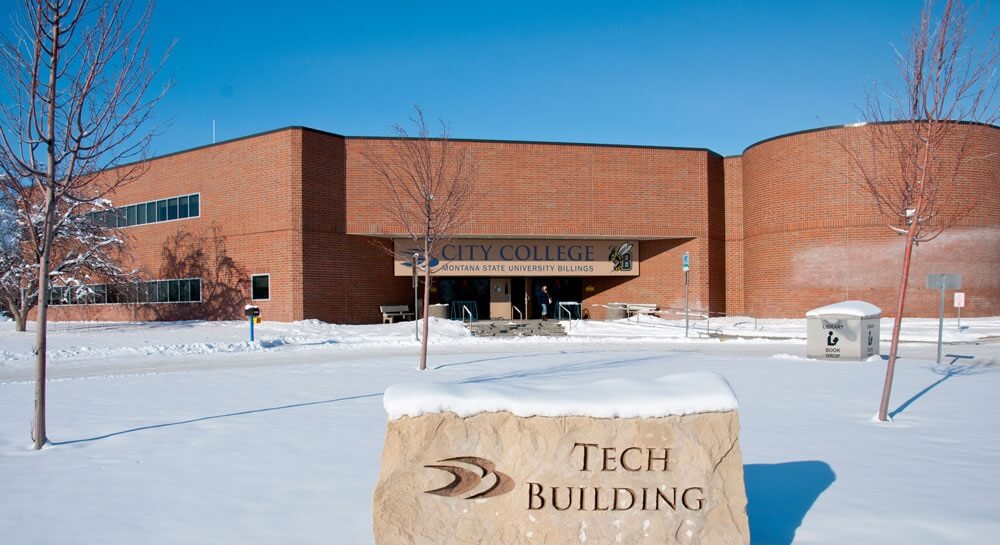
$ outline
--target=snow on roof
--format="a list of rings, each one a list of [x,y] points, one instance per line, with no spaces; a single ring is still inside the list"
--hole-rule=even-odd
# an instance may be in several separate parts
[[[738,403],[734,392],[724,377],[714,372],[690,372],[666,376],[653,380],[610,379],[583,385],[535,388],[491,383],[448,384],[444,383],[409,383],[390,386],[385,392],[383,403],[390,420],[430,413],[452,412],[463,418],[484,412],[508,411],[518,416],[586,416],[598,418],[633,417],[656,417],[737,410]]]
[[[811,310],[806,313],[806,317],[816,317],[828,315],[838,315],[862,318],[876,317],[881,315],[881,308],[863,301],[850,300],[832,304]]]

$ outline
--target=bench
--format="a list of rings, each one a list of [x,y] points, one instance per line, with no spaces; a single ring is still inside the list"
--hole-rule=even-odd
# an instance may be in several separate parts
[[[382,305],[379,307],[383,318],[383,323],[393,323],[396,317],[399,317],[405,320],[406,318],[414,316],[414,313],[409,311],[409,305]]]
[[[657,314],[660,310],[658,306],[654,304],[626,304],[626,312],[628,316],[638,315],[659,316]]]

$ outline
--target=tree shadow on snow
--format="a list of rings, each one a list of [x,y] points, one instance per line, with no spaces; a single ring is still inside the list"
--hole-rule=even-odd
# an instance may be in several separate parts
[[[835,473],[827,463],[820,461],[799,461],[774,464],[744,464],[744,472],[748,502],[747,510],[752,545],[792,545],[797,530],[814,503],[819,497],[836,479]]]
[[[360,399],[383,396],[382,392],[351,396],[332,399],[291,404],[221,414],[151,425],[142,426],[87,438],[62,441],[49,441],[50,445],[57,446],[91,442],[141,431],[177,426],[218,419],[282,410]]]
[[[924,388],[905,401],[898,407],[889,413],[889,418],[894,418],[904,411],[919,399],[941,384],[953,377],[975,375],[1000,371],[1000,367],[994,361],[978,361],[968,364],[957,364],[958,360],[973,359],[973,356],[948,354],[945,356],[952,359],[950,363],[936,364],[930,368],[932,372],[942,377]]]

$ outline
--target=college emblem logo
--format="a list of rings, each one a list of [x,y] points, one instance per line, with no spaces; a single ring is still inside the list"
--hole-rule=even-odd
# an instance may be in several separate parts
[[[612,246],[610,248],[609,260],[613,266],[613,271],[632,271],[632,245],[626,241],[618,247]]]
[[[468,500],[488,498],[508,493],[515,487],[514,481],[507,475],[495,470],[495,464],[487,459],[469,456],[440,459],[439,464],[446,462],[453,462],[449,465],[427,465],[423,467],[441,470],[451,474],[454,478],[450,483],[442,487],[425,491],[425,493],[448,497],[462,497]],[[464,466],[471,466],[474,470]]]

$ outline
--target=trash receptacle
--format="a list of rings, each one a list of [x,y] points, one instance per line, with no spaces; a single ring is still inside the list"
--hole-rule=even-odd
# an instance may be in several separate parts
[[[845,301],[807,311],[807,357],[815,359],[861,361],[879,354],[880,327],[881,311],[879,307],[863,301]]]
[[[606,320],[610,321],[624,319],[628,317],[625,303],[610,303],[606,310]]]

